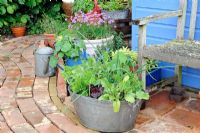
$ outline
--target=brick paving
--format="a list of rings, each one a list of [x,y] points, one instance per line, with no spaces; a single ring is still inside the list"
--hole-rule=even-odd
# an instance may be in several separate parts
[[[40,36],[27,36],[25,37],[12,39],[3,43],[0,48],[0,133],[77,133],[93,133],[98,132],[86,128],[81,125],[74,110],[74,109],[69,97],[67,97],[66,86],[63,79],[60,75],[60,70],[58,70],[57,75],[58,78],[54,77],[46,78],[35,77],[34,68],[35,67],[33,54],[37,43],[39,41],[44,37]],[[147,107],[143,110],[141,110],[138,116],[135,127],[130,133],[138,132],[139,133],[200,133],[200,101],[195,99],[190,99],[178,104],[168,99],[169,92],[165,90],[154,94],[147,103]],[[64,63],[61,60],[60,63]]]

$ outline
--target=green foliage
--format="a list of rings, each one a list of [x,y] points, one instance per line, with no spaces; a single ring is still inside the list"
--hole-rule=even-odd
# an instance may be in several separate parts
[[[73,29],[79,31],[76,33],[81,35],[79,36],[83,39],[92,40],[106,38],[111,36],[112,34],[113,36],[114,31],[112,29],[110,25],[96,25],[80,24],[75,25],[77,24],[73,25]]]
[[[50,60],[50,64],[53,68],[54,67],[57,65],[58,60],[64,58],[64,57],[68,59],[75,59],[75,60],[79,58],[80,54],[81,53],[84,48],[85,50],[85,46],[82,40],[78,40],[78,37],[73,33],[75,32],[68,30],[64,30],[66,31],[61,32],[60,36],[57,38],[55,46],[54,54],[55,55],[51,56]]]
[[[111,11],[120,10],[129,8],[130,1],[129,3],[129,1],[131,0],[100,0],[99,3],[100,7],[104,10]]]
[[[36,24],[40,26],[41,31],[43,31],[43,33],[54,34],[58,34],[62,31],[67,28],[67,22],[64,21],[60,19],[56,19],[47,15],[43,14],[43,16],[41,20],[38,20],[40,21]]]
[[[133,66],[137,65],[133,61],[129,59],[129,56],[128,56],[122,52],[119,52],[111,57],[108,52],[104,52],[103,54],[102,52],[102,58],[97,60],[97,59],[93,57],[87,58],[89,59],[82,64],[77,66],[71,67],[65,66],[63,73],[64,79],[69,83],[71,91],[80,95],[86,96],[90,96],[90,87],[91,85],[98,86],[102,86],[103,88],[103,94],[97,99],[102,100],[108,100],[113,102],[113,108],[114,112],[118,112],[120,108],[120,101],[126,101],[130,103],[134,103],[136,100],[140,99],[144,99],[148,100],[149,96],[142,88],[142,83],[140,79],[138,77],[138,73],[136,72],[131,72],[129,66],[130,63]]]
[[[58,17],[59,16],[61,1],[51,1],[51,2],[48,0],[0,0],[0,33],[2,34],[9,33],[8,30],[11,26],[16,25],[24,25],[27,23],[29,23],[31,25],[27,27],[29,28],[34,25],[39,18],[41,18],[42,13],[46,13],[50,14],[55,17],[56,17],[58,13]]]
[[[81,11],[85,12],[85,13],[90,11],[94,8],[94,4],[93,0],[75,0],[73,6],[73,12],[75,13]]]

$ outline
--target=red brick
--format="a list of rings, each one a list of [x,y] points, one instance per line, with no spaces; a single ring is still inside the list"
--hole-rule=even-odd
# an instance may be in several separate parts
[[[34,111],[39,111],[38,107],[37,106],[32,98],[28,98],[26,99],[19,99],[18,98],[17,103],[22,113],[24,113]]]
[[[13,69],[15,70],[11,70],[7,71],[7,77],[17,77],[21,75],[21,73],[19,69]]]
[[[45,116],[39,111],[33,111],[24,113],[23,114],[27,121],[33,125],[36,125],[42,123],[43,119],[45,119]]]
[[[44,124],[46,125],[41,125],[36,127],[37,130],[41,133],[64,133],[62,131],[52,124]]]
[[[161,115],[163,115],[170,111],[176,107],[176,103],[173,101],[169,100],[169,92],[167,91],[162,91],[152,96],[149,101],[147,101],[146,107],[149,108],[153,109],[154,110],[156,114]]]
[[[171,121],[175,121],[181,125],[185,126],[186,127],[192,129],[199,129],[200,132],[200,115],[197,113],[193,113],[193,112],[180,109],[175,109],[175,110],[169,113],[165,118]]]
[[[12,133],[12,132],[9,128],[6,123],[2,122],[0,122],[0,133]]]
[[[141,113],[140,112],[137,116],[137,118],[135,124],[136,127],[139,127],[144,124],[153,120],[154,119],[149,116]]]
[[[16,97],[19,98],[32,98],[32,96],[33,96],[31,91],[20,91],[22,92],[17,92]]]
[[[15,99],[15,98],[4,97],[0,97],[0,108],[3,109],[12,108],[16,108],[17,106]]]
[[[5,80],[5,81],[3,85],[4,88],[12,89],[16,89],[16,88],[18,84],[18,80],[14,79],[11,79],[15,81],[11,81]],[[15,76],[15,78],[16,78],[16,77]]]
[[[34,82],[34,78],[24,77],[23,76],[20,80],[18,87],[19,88],[28,87],[32,87]]]
[[[18,126],[13,126],[12,129],[15,133],[38,133],[30,124],[26,123],[25,124],[17,125]]]
[[[198,113],[200,113],[200,99],[192,99],[188,100],[180,105],[178,106],[182,109],[186,109],[186,110]]]
[[[53,113],[55,114],[50,114],[46,116],[49,118],[54,124],[55,122],[55,125],[64,131],[68,133],[88,133],[88,130],[87,129],[76,125],[68,118],[64,115],[59,113]]]
[[[5,120],[2,115],[1,113],[0,115],[0,122],[4,122]]]
[[[11,127],[15,125],[15,126],[21,124],[26,123],[26,121],[23,116],[20,112],[19,109],[15,108],[16,109],[7,109],[2,112],[3,115],[8,125]]]
[[[192,130],[191,130],[180,125],[176,123],[169,122],[162,120],[157,120],[155,121],[154,121],[145,125],[140,128],[143,132],[148,133],[192,133]]]
[[[4,85],[1,89],[0,87],[0,97],[4,97],[13,98],[15,95],[15,89],[10,89],[4,87]]]

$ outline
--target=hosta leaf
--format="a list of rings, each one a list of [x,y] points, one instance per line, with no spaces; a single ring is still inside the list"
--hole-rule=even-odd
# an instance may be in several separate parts
[[[0,15],[4,15],[6,12],[6,10],[4,6],[0,6]]]
[[[134,103],[135,101],[135,94],[131,93],[130,93],[126,95],[125,96],[125,100],[130,103]]]
[[[14,12],[13,6],[9,6],[7,7],[7,11],[9,14],[13,14]]]
[[[138,91],[137,93],[136,91],[136,97],[137,99],[141,99],[148,100],[149,98],[149,94],[142,91]]]
[[[21,18],[21,22],[23,23],[27,23],[27,22],[29,18],[29,16],[27,15],[23,15]]]
[[[119,112],[120,108],[120,101],[118,100],[114,101],[113,102],[113,111],[115,112]]]

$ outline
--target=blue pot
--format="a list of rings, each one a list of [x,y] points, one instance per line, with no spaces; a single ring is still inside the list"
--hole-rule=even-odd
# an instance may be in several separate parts
[[[147,72],[146,79],[146,86],[149,86],[158,82],[161,81],[161,69],[155,69],[151,71],[149,75]]]
[[[73,59],[66,59],[65,61],[65,65],[70,66],[74,66],[82,64],[82,60],[86,60],[87,59],[87,55],[85,50],[80,54],[80,58],[76,59],[77,60]]]

